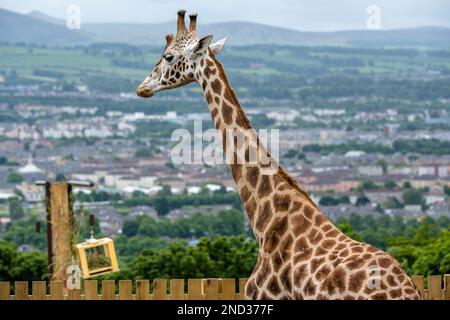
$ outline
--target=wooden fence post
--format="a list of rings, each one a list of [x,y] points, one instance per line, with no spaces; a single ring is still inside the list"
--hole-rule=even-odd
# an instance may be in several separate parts
[[[0,282],[0,300],[10,300],[10,285],[9,281],[7,282]]]
[[[188,279],[188,300],[201,300],[203,299],[202,280],[203,279]]]
[[[99,299],[98,292],[98,285],[96,280],[87,280],[85,281],[84,282],[84,296],[85,300],[97,300]]]
[[[219,298],[219,280],[217,279],[204,279],[203,285],[204,283],[205,300],[218,300]]]
[[[167,300],[167,280],[165,279],[155,279],[153,283],[153,298],[156,300]]]
[[[442,298],[442,288],[441,283],[442,279],[441,275],[432,275],[428,276],[428,295],[430,300],[441,300]]]
[[[47,285],[45,281],[33,281],[32,284],[32,299],[35,300],[46,300],[47,298],[47,292],[46,294],[47,289]]]
[[[28,281],[16,281],[15,284],[15,291],[14,300],[29,300],[28,289]]]
[[[136,300],[149,300],[150,298],[149,290],[150,286],[149,284],[149,280],[137,280],[136,283]]]
[[[115,281],[113,280],[103,280],[102,283],[102,300],[115,300]]]

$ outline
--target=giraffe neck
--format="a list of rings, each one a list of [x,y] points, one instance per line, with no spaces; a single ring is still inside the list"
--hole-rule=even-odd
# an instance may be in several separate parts
[[[238,192],[245,208],[256,238],[260,240],[268,221],[273,213],[268,214],[267,210],[278,212],[276,207],[274,211],[267,200],[272,197],[277,190],[292,191],[300,194],[306,202],[317,208],[306,192],[299,186],[297,181],[288,175],[284,170],[266,150],[260,142],[259,138],[245,114],[238,100],[234,91],[230,85],[221,63],[215,57],[210,50],[210,56],[202,59],[197,66],[195,76],[204,91],[204,95],[223,146],[224,154],[234,156],[233,161],[227,160],[237,187]],[[235,139],[227,139],[226,135],[232,132],[242,132],[246,132],[246,143],[241,148]],[[244,155],[244,159],[239,162],[239,155]],[[256,154],[256,158],[251,158],[251,154]],[[282,207],[290,204],[284,204],[281,198]]]

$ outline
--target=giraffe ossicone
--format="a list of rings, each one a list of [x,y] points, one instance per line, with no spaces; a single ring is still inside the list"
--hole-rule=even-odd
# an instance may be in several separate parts
[[[268,164],[260,162],[254,163],[245,162],[233,162],[229,165],[240,196],[259,245],[259,253],[255,267],[246,285],[245,294],[247,299],[420,299],[419,293],[410,279],[395,259],[386,253],[370,245],[355,241],[338,230],[313,202],[306,191],[279,165],[269,174],[264,174]],[[197,15],[190,15],[189,30],[185,24],[185,11],[181,9],[178,13],[177,35],[166,35],[166,46],[160,60],[136,90],[140,97],[152,97],[156,92],[176,88],[195,81],[201,86],[215,126],[222,140],[224,154],[243,154],[246,159],[250,156],[250,148],[256,148],[259,155],[269,157],[272,164],[276,162],[265,149],[256,133],[250,136],[244,150],[238,150],[237,144],[226,140],[226,130],[253,130],[229,82],[222,65],[216,57],[224,45],[226,38],[211,45],[212,36],[199,37],[196,31]]]

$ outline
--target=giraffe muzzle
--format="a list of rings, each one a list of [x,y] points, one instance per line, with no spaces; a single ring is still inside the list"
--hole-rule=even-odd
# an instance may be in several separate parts
[[[139,86],[136,90],[136,93],[139,97],[148,98],[152,97],[154,94],[151,89],[147,89],[149,88]]]

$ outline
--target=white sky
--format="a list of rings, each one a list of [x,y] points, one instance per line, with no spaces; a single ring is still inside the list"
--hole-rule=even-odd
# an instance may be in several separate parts
[[[219,22],[240,20],[262,23],[306,31],[320,31],[365,29],[367,17],[366,9],[371,5],[379,5],[381,12],[381,29],[387,29],[422,26],[441,26],[450,27],[450,0],[302,0],[152,0],[0,0],[0,8],[25,13],[36,10],[55,17],[63,18],[67,16],[66,10],[69,5],[74,4],[80,6],[82,23],[91,22],[120,22],[155,23],[175,20],[177,10],[182,8],[199,14],[199,23]]]

